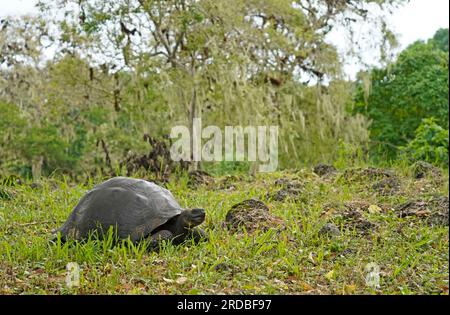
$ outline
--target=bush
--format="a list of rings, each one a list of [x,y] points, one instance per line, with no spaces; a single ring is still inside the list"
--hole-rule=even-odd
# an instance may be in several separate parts
[[[448,159],[449,149],[449,131],[443,128],[437,124],[435,118],[422,119],[422,122],[415,132],[415,138],[408,143],[405,147],[401,147],[402,152],[410,161],[417,161],[421,160],[436,164],[448,164],[449,158]]]

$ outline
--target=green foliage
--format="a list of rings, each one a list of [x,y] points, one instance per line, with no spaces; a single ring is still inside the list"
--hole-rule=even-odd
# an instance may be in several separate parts
[[[363,76],[359,78],[355,100],[356,104],[355,111],[364,114],[371,120],[370,131],[370,137],[372,141],[372,153],[379,156],[385,155],[390,158],[394,158],[398,151],[398,147],[405,145],[415,136],[415,132],[424,117],[435,117],[437,123],[445,128],[448,128],[449,93],[448,76],[448,53],[436,48],[433,43],[416,42],[402,52],[395,63],[384,69],[373,69],[370,74],[371,82],[369,95],[367,97],[367,88],[364,84]]]
[[[31,176],[31,167],[36,160],[41,160],[42,164],[42,169],[47,175],[58,169],[66,171],[77,171],[77,164],[83,157],[87,141],[85,128],[82,126],[76,126],[74,136],[72,140],[68,140],[63,137],[59,126],[47,122],[35,123],[27,123],[27,117],[17,106],[3,103],[0,103],[0,111],[3,113],[0,116],[0,158],[9,169],[25,176]]]
[[[26,125],[26,121],[22,114],[20,110],[17,106],[13,104],[9,104],[0,102],[0,149],[0,160],[5,157],[9,150],[13,149],[15,140],[17,135],[21,133],[23,129]]]
[[[248,172],[250,169],[250,163],[244,161],[240,162],[234,161],[223,161],[214,163],[211,162],[207,163],[203,163],[202,166],[206,172],[212,175],[217,176],[240,174]]]
[[[421,160],[436,164],[448,165],[449,157],[449,130],[443,128],[437,124],[434,118],[423,119],[423,121],[417,129],[415,138],[408,143],[407,146],[401,148],[402,151],[409,160],[416,161]]]
[[[82,125],[77,125],[75,129],[75,135],[74,139],[70,144],[68,150],[68,154],[71,158],[72,162],[78,161],[82,159],[83,157],[87,142],[87,133],[86,128]]]
[[[448,53],[449,51],[449,30],[448,28],[446,29],[442,28],[438,30],[430,41],[434,46],[443,51]]]
[[[337,156],[334,161],[334,166],[339,169],[343,169],[346,167],[356,167],[363,163],[367,161],[367,157],[365,152],[361,146],[350,143],[345,142],[344,140],[340,139],[337,146],[336,154]]]
[[[34,126],[26,130],[22,137],[18,139],[18,144],[17,148],[21,151],[23,155],[30,163],[36,158],[42,157],[46,170],[50,172],[58,168],[70,169],[74,160],[69,154],[69,144],[60,137],[58,128],[55,125],[47,124],[41,126]]]
[[[39,2],[42,15],[8,20],[8,27],[0,27],[0,87],[2,101],[20,105],[17,118],[32,122],[14,131],[6,127],[8,134],[2,133],[0,141],[13,137],[17,143],[1,153],[1,165],[12,165],[37,174],[40,166],[46,174],[58,169],[70,172],[85,171],[94,174],[97,169],[112,171],[128,157],[148,153],[148,143],[142,140],[144,133],[158,139],[165,137],[173,126],[182,125],[190,127],[194,118],[202,118],[204,125],[279,126],[279,164],[281,168],[334,160],[338,149],[336,145],[340,138],[351,146],[364,144],[368,138],[366,117],[359,115],[353,116],[345,109],[352,96],[352,84],[342,80],[341,59],[336,48],[325,40],[325,35],[339,24],[351,35],[358,22],[369,23],[392,43],[394,39],[384,23],[379,23],[379,14],[365,9],[376,4],[383,8],[394,6],[404,0],[367,0],[355,2],[321,1],[296,4],[289,0],[251,1],[235,0],[232,5],[226,0],[177,1],[93,0],[43,0]],[[240,163],[216,166],[219,172],[246,171],[249,167]],[[53,44],[54,57],[48,60],[47,43]],[[343,23],[340,16],[355,17]]]
[[[1,111],[0,120],[0,139],[11,132],[15,132],[25,126],[25,121],[21,115],[19,108],[16,105],[0,102],[0,113]]]

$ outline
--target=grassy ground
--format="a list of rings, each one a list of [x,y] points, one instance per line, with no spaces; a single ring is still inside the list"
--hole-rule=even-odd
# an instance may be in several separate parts
[[[0,293],[7,294],[33,293],[44,294],[157,294],[353,294],[448,294],[448,263],[449,245],[448,212],[441,205],[448,201],[448,176],[432,174],[417,180],[409,169],[394,170],[395,174],[387,176],[380,170],[355,169],[319,176],[309,170],[261,174],[255,177],[241,176],[215,178],[204,184],[188,185],[189,177],[174,178],[166,185],[184,207],[204,207],[207,211],[207,219],[203,225],[210,236],[210,241],[196,246],[175,246],[168,244],[159,253],[146,251],[141,247],[127,244],[111,247],[107,242],[63,245],[49,243],[51,231],[61,225],[80,198],[95,183],[78,184],[52,179],[44,180],[38,186],[27,183],[10,187],[3,187],[0,196]],[[240,229],[231,231],[223,224],[225,216],[233,205],[250,198],[258,198],[268,206],[275,222],[266,222],[265,229],[250,231]],[[70,262],[77,262],[81,269],[80,287],[68,288],[65,283],[66,265]],[[366,284],[368,263],[374,263],[380,268],[378,288]],[[417,201],[401,211],[398,207],[410,200]]]

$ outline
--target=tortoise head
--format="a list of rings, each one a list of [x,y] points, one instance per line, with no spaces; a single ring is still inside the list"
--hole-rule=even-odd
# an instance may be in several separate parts
[[[184,226],[190,228],[194,227],[204,222],[205,218],[205,210],[200,208],[195,208],[191,209],[187,209],[181,213],[181,218]]]

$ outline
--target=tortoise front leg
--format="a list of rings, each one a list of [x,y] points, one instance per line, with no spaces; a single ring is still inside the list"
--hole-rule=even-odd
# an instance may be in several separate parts
[[[188,234],[187,239],[193,239],[194,243],[197,244],[202,241],[208,241],[209,239],[208,234],[203,230],[199,228],[194,228],[190,230]]]
[[[173,233],[167,230],[161,230],[150,236],[149,241],[150,239],[150,248],[153,249],[158,249],[163,242],[164,241],[170,241],[173,237]]]

